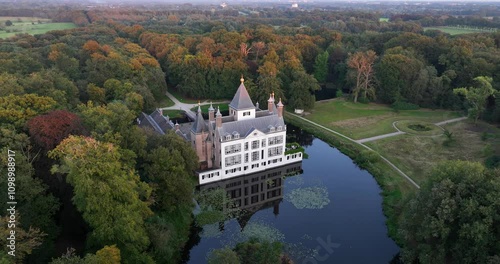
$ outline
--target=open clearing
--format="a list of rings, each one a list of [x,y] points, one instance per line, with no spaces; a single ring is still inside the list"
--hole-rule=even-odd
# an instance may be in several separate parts
[[[442,26],[444,27],[424,27],[424,31],[431,30],[438,30],[451,35],[467,34],[472,33],[482,33],[489,32],[487,33],[495,32],[495,31],[484,29],[463,28],[455,27],[448,27]]]
[[[387,158],[419,184],[424,184],[427,173],[437,164],[442,161],[449,160],[463,160],[483,162],[486,157],[495,154],[500,154],[500,130],[493,126],[484,122],[480,122],[476,125],[469,120],[448,124],[442,127],[453,133],[452,138],[455,140],[447,146],[443,144],[447,139],[446,135],[442,135],[431,137],[427,136],[405,135],[398,136],[365,143],[365,144],[378,152]]]
[[[367,104],[349,102],[343,99],[336,99],[316,103],[315,108],[305,118],[335,130],[354,139],[361,139],[390,133],[398,131],[391,124],[396,121],[418,121],[431,123],[435,123],[461,116],[460,113],[451,111],[423,109],[417,110],[406,110],[397,112],[388,106],[373,103]]]
[[[16,35],[17,34],[25,33],[33,35],[36,34],[42,34],[54,30],[59,30],[75,28],[77,26],[73,23],[52,23],[50,19],[46,19],[34,17],[0,17],[0,23],[1,27],[0,34],[0,38],[8,38]],[[14,24],[11,26],[5,26],[5,21],[9,20]]]

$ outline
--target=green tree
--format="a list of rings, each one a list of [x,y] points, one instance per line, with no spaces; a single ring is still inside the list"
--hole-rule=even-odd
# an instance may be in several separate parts
[[[12,26],[13,24],[11,20],[6,20],[5,23],[6,26]]]
[[[211,252],[208,258],[208,264],[240,264],[240,261],[237,254],[232,250],[231,249],[226,247],[226,248],[221,249],[217,249]]]
[[[150,242],[144,224],[144,219],[153,214],[144,200],[149,198],[151,190],[148,185],[140,181],[134,170],[122,162],[119,148],[109,143],[104,143],[85,137],[71,136],[64,140],[53,150],[49,152],[49,157],[59,160],[60,165],[55,165],[52,169],[53,173],[67,173],[66,180],[74,189],[73,202],[91,228],[91,232],[87,242],[90,247],[99,247],[115,243],[123,254],[124,263],[151,263],[151,258],[144,253]]]
[[[499,208],[500,186],[500,170],[491,171],[484,168],[482,164],[463,161],[447,161],[437,166],[432,172],[428,181],[404,207],[401,225],[401,234],[405,245],[402,252],[405,263],[487,263],[488,259],[500,251],[500,212]]]
[[[316,57],[314,67],[314,76],[317,80],[320,83],[324,83],[326,80],[328,72],[328,63],[329,55],[328,51],[324,51],[326,52],[321,53]]]
[[[12,95],[0,97],[0,123],[9,123],[14,124],[16,128],[20,128],[24,126],[27,120],[33,117],[47,112],[51,110],[56,107],[56,102],[52,98],[44,96],[38,96],[34,94],[24,94],[22,95]]]
[[[234,251],[238,254],[242,264],[281,264],[280,256],[282,249],[282,243],[278,242],[260,241],[254,238],[253,238],[246,242],[237,244]]]
[[[315,98],[314,91],[320,90],[320,87],[317,81],[313,76],[308,74],[304,71],[295,71],[292,75],[293,80],[290,85],[289,92],[289,104],[292,108],[308,110],[314,108]]]
[[[468,109],[469,116],[473,118],[475,123],[476,123],[479,118],[484,111],[486,107],[486,103],[489,96],[493,95],[495,91],[492,87],[491,83],[493,79],[490,77],[480,76],[473,79],[477,83],[477,87],[461,88],[457,88],[453,90],[455,94],[459,94],[464,96],[470,106],[469,111]]]

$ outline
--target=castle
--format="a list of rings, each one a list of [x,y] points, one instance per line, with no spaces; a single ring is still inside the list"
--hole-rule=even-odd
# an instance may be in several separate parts
[[[164,135],[167,130],[172,130],[191,144],[198,156],[200,165],[197,173],[200,185],[266,170],[303,160],[301,152],[285,155],[286,133],[286,127],[283,117],[284,106],[280,100],[276,106],[273,93],[269,96],[267,110],[261,110],[258,105],[253,104],[247,90],[244,85],[244,79],[241,77],[241,83],[234,97],[229,105],[229,116],[222,116],[219,109],[215,110],[211,104],[208,110],[208,120],[205,120],[199,107],[194,121],[180,125],[173,122],[163,115],[161,110],[157,110],[150,115],[144,113],[138,118],[139,126],[151,128]]]

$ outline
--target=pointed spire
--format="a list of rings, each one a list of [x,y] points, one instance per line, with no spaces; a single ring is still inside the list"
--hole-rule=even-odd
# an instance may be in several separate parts
[[[255,107],[251,100],[247,90],[245,86],[244,85],[244,80],[242,77],[242,81],[243,80],[238,89],[230,104],[229,105],[230,107],[236,110],[245,109],[255,108]]]
[[[201,110],[200,103],[198,106],[198,112],[196,118],[197,119],[193,122],[192,131],[196,133],[199,133],[206,130],[205,127],[205,123]]]
[[[243,75],[242,73],[240,80],[240,81],[243,85],[244,81]]]
[[[211,101],[210,106],[208,110],[209,111],[214,111],[215,109],[214,110],[213,106]]]
[[[277,105],[279,107],[283,107],[284,106],[281,99],[280,97],[279,102]]]
[[[222,116],[220,112],[220,108],[218,106],[216,116]]]

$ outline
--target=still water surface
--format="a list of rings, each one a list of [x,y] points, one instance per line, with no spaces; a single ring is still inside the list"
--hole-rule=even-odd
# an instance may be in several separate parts
[[[261,174],[245,176],[217,184],[238,197],[243,207],[249,212],[244,218],[228,220],[224,223],[206,226],[192,234],[191,242],[186,252],[186,263],[194,264],[205,263],[207,254],[210,250],[234,245],[252,236],[257,236],[282,241],[288,254],[298,263],[389,263],[400,248],[387,236],[386,219],[382,211],[382,203],[381,190],[374,179],[368,172],[357,167],[351,159],[322,141],[314,138],[295,127],[288,125],[288,132],[292,138],[286,141],[297,141],[305,147],[309,158],[299,163]],[[298,169],[299,175],[283,177],[288,172]],[[252,185],[265,186],[253,194],[251,189]],[[271,181],[275,183],[274,187],[265,188]],[[244,187],[250,188],[245,196]]]

